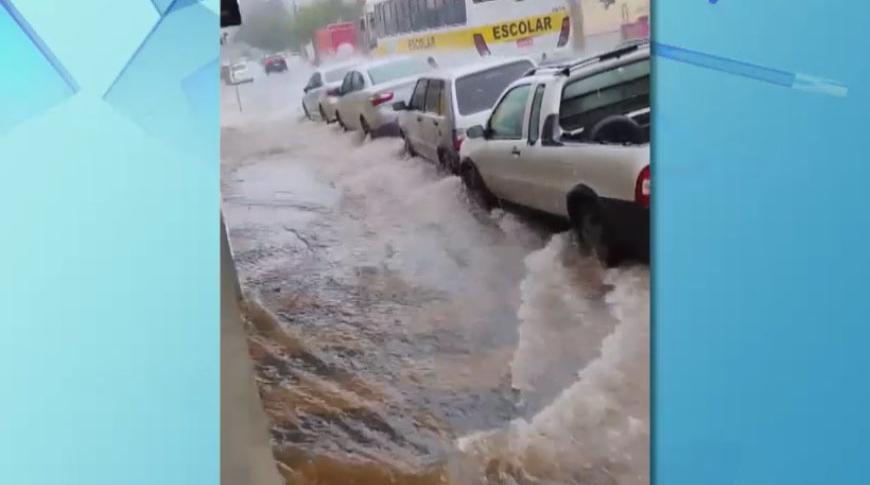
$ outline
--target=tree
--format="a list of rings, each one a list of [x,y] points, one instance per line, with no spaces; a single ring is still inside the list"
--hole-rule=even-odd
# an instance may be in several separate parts
[[[281,2],[258,2],[245,10],[245,21],[239,28],[238,32],[235,36],[235,40],[266,51],[281,51],[293,46],[293,40],[290,28],[294,19]]]

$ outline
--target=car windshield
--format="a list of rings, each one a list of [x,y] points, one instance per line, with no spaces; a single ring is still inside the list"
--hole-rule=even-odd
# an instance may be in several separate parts
[[[327,83],[331,83],[341,81],[349,70],[352,68],[350,67],[339,68],[325,72],[324,77]]]
[[[469,115],[491,109],[506,87],[534,66],[530,61],[520,61],[496,67],[487,70],[461,77],[455,81],[458,110],[461,115]]]
[[[388,63],[374,67],[368,70],[369,76],[373,84],[379,84],[425,72],[431,68],[425,61],[418,59],[406,59]]]

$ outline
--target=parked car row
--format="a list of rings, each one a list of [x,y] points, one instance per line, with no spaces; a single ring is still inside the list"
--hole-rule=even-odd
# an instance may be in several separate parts
[[[428,62],[417,57],[397,57],[384,60],[345,63],[320,69],[314,73],[305,89],[303,100],[303,109],[309,118],[315,119],[314,113],[318,113],[320,119],[329,123],[336,122],[346,130],[360,130],[373,136],[398,133],[398,114],[393,107],[396,102],[409,100],[417,79],[424,73],[435,68]],[[342,74],[340,83],[336,78]]]
[[[322,120],[339,122],[345,130],[360,130],[373,136],[392,131],[403,138],[407,152],[427,159],[460,176],[476,203],[488,208],[496,206],[521,207],[567,220],[574,226],[582,246],[610,267],[627,259],[649,260],[650,156],[650,49],[648,41],[634,41],[598,55],[565,64],[538,66],[527,58],[500,59],[452,69],[438,69],[419,59],[409,57],[347,65],[340,86],[334,75],[331,84],[310,82],[303,105],[310,118],[315,104]],[[314,74],[324,79],[326,71]]]

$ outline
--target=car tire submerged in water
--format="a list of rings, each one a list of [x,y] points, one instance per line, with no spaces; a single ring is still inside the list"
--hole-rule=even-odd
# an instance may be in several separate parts
[[[303,103],[302,105],[305,117],[309,120],[312,120],[312,118],[305,104]]]
[[[339,125],[342,129],[342,130],[346,132],[349,131],[347,126],[344,123],[339,112],[337,110],[336,113],[336,120]]]
[[[319,105],[318,107],[321,118],[321,122],[322,121],[326,123],[329,124],[330,122],[326,115],[325,111],[322,105]]]
[[[468,191],[470,198],[474,204],[488,212],[495,206],[497,201],[495,197],[486,186],[475,165],[470,161],[464,161],[460,168],[460,176],[463,182]]]
[[[572,217],[579,244],[584,253],[596,257],[604,267],[611,268],[617,266],[623,259],[621,253],[611,240],[607,227],[598,208],[588,203],[585,207],[572,211]]]
[[[454,175],[459,175],[459,164],[457,158],[453,153],[448,151],[444,149],[438,149],[438,161],[439,167],[448,173]]]
[[[360,123],[361,129],[363,133],[363,139],[365,139],[365,137],[369,136],[373,139],[375,138],[374,134],[371,131],[370,127],[368,123],[362,115],[360,118]]]

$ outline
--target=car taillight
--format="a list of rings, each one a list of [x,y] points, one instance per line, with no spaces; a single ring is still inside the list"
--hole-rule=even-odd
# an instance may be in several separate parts
[[[456,153],[459,153],[463,142],[465,137],[463,132],[459,130],[454,130],[453,135],[453,147]]]
[[[557,45],[558,47],[562,47],[566,45],[569,39],[571,29],[570,22],[570,17],[564,17],[562,22],[560,34]]]
[[[650,187],[651,179],[650,166],[646,165],[642,170],[638,176],[636,183],[635,194],[635,201],[644,207],[649,209],[650,201]]]
[[[393,99],[395,94],[392,92],[385,92],[381,93],[375,95],[370,98],[371,104],[374,106],[378,106]]]
[[[473,37],[474,38],[474,42],[476,49],[480,56],[485,56],[492,55],[485,40],[481,33],[475,33]]]

